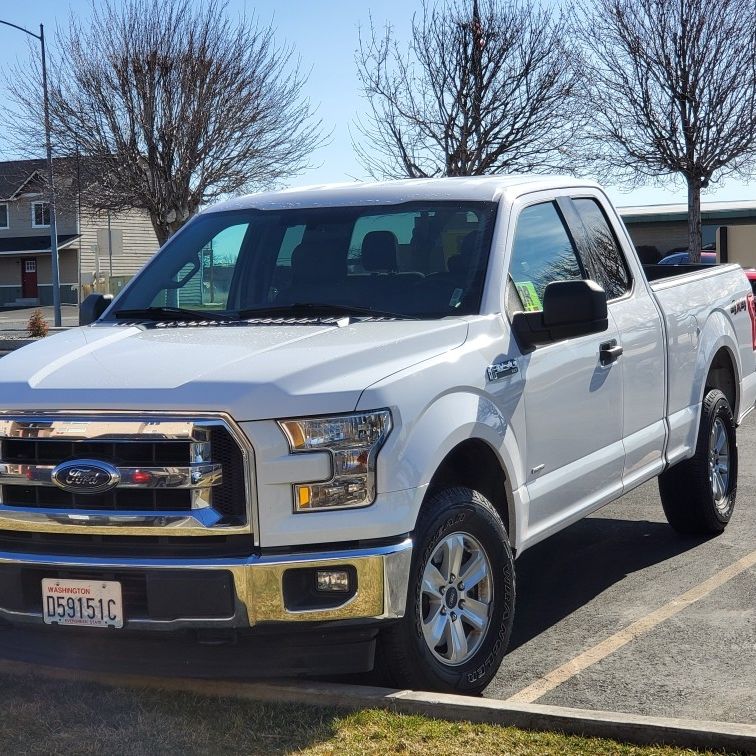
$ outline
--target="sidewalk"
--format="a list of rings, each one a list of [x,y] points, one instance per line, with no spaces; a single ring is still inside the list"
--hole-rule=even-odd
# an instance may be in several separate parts
[[[11,310],[0,310],[0,338],[22,338],[26,336],[27,325],[30,317],[35,310],[40,310],[48,324],[52,327],[54,320],[53,306],[42,306]],[[78,325],[78,305],[62,305],[62,327],[72,327]]]
[[[11,351],[34,341],[28,337],[28,321],[34,311],[40,310],[48,324],[51,334],[58,330],[78,326],[78,305],[62,305],[62,329],[55,329],[53,325],[54,321],[53,306],[43,307],[33,307],[10,310],[0,310],[0,358]]]

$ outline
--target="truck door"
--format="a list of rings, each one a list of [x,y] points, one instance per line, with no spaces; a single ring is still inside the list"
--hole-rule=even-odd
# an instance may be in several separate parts
[[[537,540],[617,496],[621,492],[624,451],[622,440],[622,385],[620,369],[616,362],[602,360],[602,348],[619,338],[611,318],[609,329],[604,332],[547,344],[521,354],[518,361],[524,384],[526,440],[526,485],[530,503],[526,538]],[[567,225],[559,200],[526,203],[525,198],[514,205],[515,223],[507,284],[506,307],[508,313],[539,310],[547,283],[589,277],[576,249],[575,240]]]
[[[571,205],[580,218],[582,229],[576,231],[581,256],[592,276],[607,292],[609,312],[617,327],[622,354],[619,363],[623,376],[623,440],[626,458],[623,477],[625,491],[661,472],[664,467],[666,366],[661,316],[644,279],[644,275],[632,250],[624,249],[620,241],[625,236],[616,233],[598,197],[573,195]]]

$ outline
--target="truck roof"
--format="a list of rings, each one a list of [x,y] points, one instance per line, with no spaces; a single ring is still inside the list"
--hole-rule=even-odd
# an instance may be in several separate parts
[[[532,174],[411,179],[375,182],[351,182],[295,187],[278,191],[246,195],[217,204],[203,212],[215,212],[242,209],[292,209],[308,207],[331,207],[371,204],[395,204],[412,201],[425,200],[495,201],[505,192],[511,190],[516,194],[565,186],[598,186],[593,182],[566,176]]]

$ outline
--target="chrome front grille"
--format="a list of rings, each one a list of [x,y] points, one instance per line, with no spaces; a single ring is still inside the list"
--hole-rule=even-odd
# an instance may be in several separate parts
[[[179,536],[250,531],[248,472],[250,453],[240,433],[225,418],[161,418],[129,416],[67,416],[59,415],[0,416],[0,529],[66,532],[76,525],[87,532],[129,532],[144,535],[163,527],[165,534]],[[108,480],[101,486],[99,475]]]

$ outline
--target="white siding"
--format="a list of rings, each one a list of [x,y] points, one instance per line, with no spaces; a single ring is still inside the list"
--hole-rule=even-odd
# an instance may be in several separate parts
[[[111,214],[112,248],[112,276],[133,276],[158,249],[158,242],[147,212],[140,210],[131,210],[123,212]],[[100,274],[110,276],[110,259],[107,240],[108,218],[107,213],[99,213],[82,208],[80,241],[82,280],[83,284],[91,283],[96,269],[95,247],[99,256]]]

